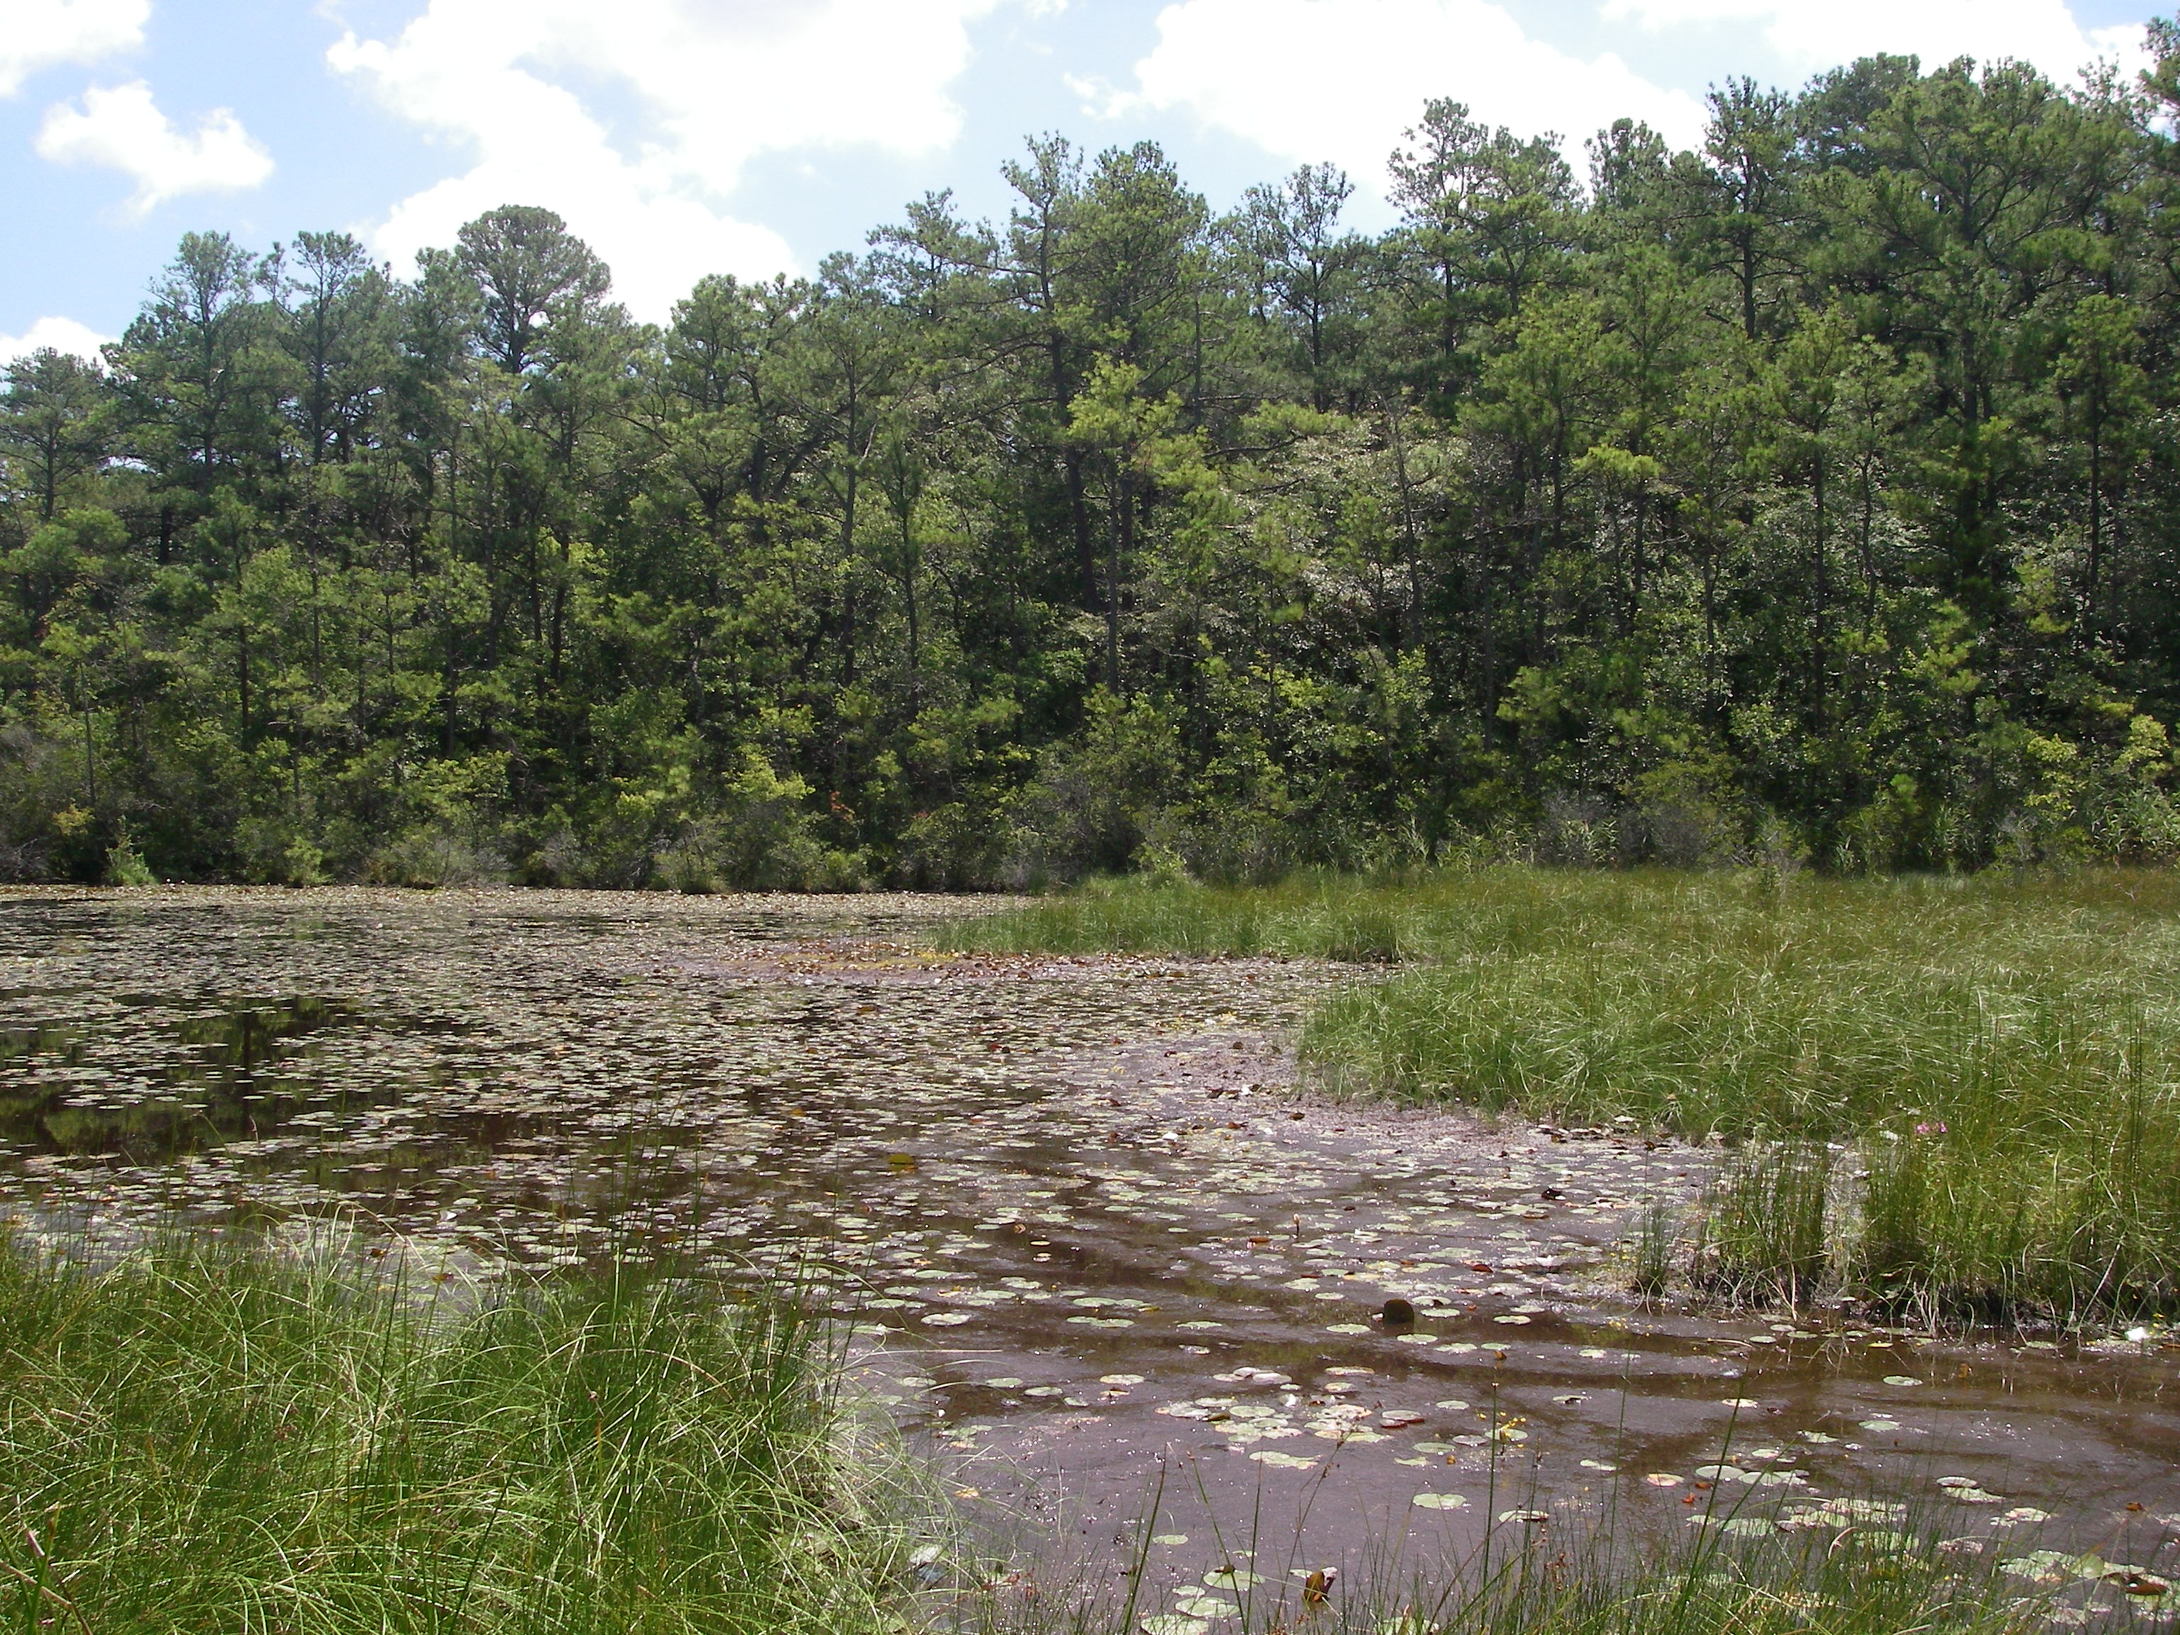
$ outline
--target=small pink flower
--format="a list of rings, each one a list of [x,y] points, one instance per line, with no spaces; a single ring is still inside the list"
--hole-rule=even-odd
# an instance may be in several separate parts
[[[1914,1133],[1920,1136],[1939,1135],[1947,1133],[1947,1124],[1941,1120],[1918,1122],[1914,1127]]]

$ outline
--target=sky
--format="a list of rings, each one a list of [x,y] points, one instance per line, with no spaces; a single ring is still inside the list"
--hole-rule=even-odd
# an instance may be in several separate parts
[[[552,207],[613,267],[616,293],[639,318],[662,321],[700,275],[806,273],[926,193],[949,189],[972,216],[1004,216],[1002,165],[1032,135],[1056,131],[1089,150],[1153,139],[1217,208],[1304,163],[1333,160],[1355,179],[1352,226],[1385,225],[1384,160],[1431,96],[1454,97],[1487,122],[1560,135],[1580,171],[1582,140],[1623,114],[1645,119],[1681,146],[1699,138],[1704,92],[1732,74],[1794,90],[1819,71],[1877,51],[2031,61],[2065,84],[2099,59],[2138,67],[2146,8],[2121,0],[0,0],[0,207],[10,243],[0,262],[0,362],[43,344],[86,352],[121,332],[184,231],[221,230],[262,251],[305,229],[344,228],[405,275],[420,248],[450,243],[461,223],[503,202]]]

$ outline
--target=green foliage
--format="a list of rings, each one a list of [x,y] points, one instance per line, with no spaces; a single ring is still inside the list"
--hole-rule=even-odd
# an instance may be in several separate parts
[[[435,1285],[420,1272],[331,1250],[247,1249],[214,1240],[155,1248],[95,1269],[11,1243],[0,1249],[0,1451],[7,1520],[0,1599],[26,1628],[58,1620],[102,1632],[277,1628],[296,1632],[846,1630],[900,1627],[892,1607],[911,1543],[875,1471],[844,1464],[812,1334],[788,1311],[629,1273],[487,1289]]]
[[[150,887],[159,883],[135,845],[125,823],[120,826],[115,840],[107,855],[105,883],[120,887]]]
[[[0,1248],[1,1605],[27,1628],[73,1626],[125,1634],[220,1628],[314,1635],[557,1631],[647,1635],[899,1632],[923,1628],[1123,1630],[1136,1621],[1110,1582],[1019,1606],[948,1590],[919,1605],[918,1572],[947,1522],[877,1438],[859,1438],[829,1397],[830,1361],[792,1307],[620,1267],[486,1288],[428,1276],[393,1247],[326,1238],[247,1245],[214,1239],[156,1244],[96,1266],[10,1242]],[[1296,1581],[1244,1595],[1243,1629],[1286,1627],[1302,1612],[1329,1629],[1534,1635],[1883,1635],[1903,1628],[1990,1635],[2043,1626],[2061,1600],[2050,1587],[2122,1570],[2093,1557],[1961,1555],[1945,1544],[1953,1519],[1865,1499],[1735,1501],[1721,1494],[1662,1538],[1624,1507],[1554,1516],[1549,1548],[1491,1542],[1446,1563],[1385,1560],[1313,1607]]]
[[[2180,884],[2169,872],[2094,870],[1837,880],[1794,869],[1605,874],[1493,867],[1391,882],[1301,877],[1264,891],[1128,884],[1069,896],[954,929],[957,945],[1402,961],[1384,981],[1345,987],[1310,1020],[1303,1053],[1332,1087],[1732,1142],[1684,1259],[1698,1283],[1740,1294],[1797,1298],[1838,1288],[1930,1315],[2101,1318],[2180,1309]],[[1637,1273],[1656,1283],[1671,1230],[1653,1221]]]
[[[1169,878],[1263,881],[1295,867],[1385,868],[1482,851],[1604,865],[1799,858],[1829,872],[2169,859],[2180,847],[2164,734],[2180,707],[2176,328],[2170,30],[2153,30],[2150,75],[2063,92],[2024,66],[1868,59],[1790,93],[1729,79],[1691,152],[1623,119],[1593,140],[1587,194],[1555,145],[1433,99],[1388,164],[1398,224],[1373,238],[1342,227],[1351,180],[1312,164],[1218,218],[1150,143],[1090,155],[1047,137],[1006,168],[1007,219],[966,221],[941,194],[804,280],[703,279],[658,329],[613,304],[608,268],[549,211],[511,202],[398,278],[343,233],[305,233],[263,255],[214,232],[188,235],[101,366],[45,351],[7,366],[0,413],[0,874],[101,879],[122,826],[166,878],[515,880],[684,889],[1011,884],[1147,866]]]

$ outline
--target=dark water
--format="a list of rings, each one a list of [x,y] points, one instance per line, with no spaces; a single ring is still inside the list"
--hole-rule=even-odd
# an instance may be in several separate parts
[[[656,1257],[742,1276],[790,1266],[857,1329],[861,1376],[947,1463],[956,1490],[1103,1539],[1157,1535],[1156,1562],[1254,1555],[1264,1575],[1410,1541],[1419,1552],[1579,1500],[1615,1501],[1642,1526],[1905,1525],[1899,1508],[1994,1549],[2054,1543],[2150,1565],[2180,1525],[2180,1396],[2162,1343],[2014,1346],[1943,1343],[1830,1318],[1645,1309],[1626,1298],[1613,1246],[1648,1205],[1690,1197],[1705,1156],[1628,1130],[1562,1131],[1324,1105],[1294,1095],[1283,1037],[1337,973],[1301,964],[938,958],[925,947],[935,921],[979,905],[915,898],[694,900],[606,894],[177,891],[147,894],[0,893],[0,1206],[31,1226],[125,1236],[153,1222],[344,1214],[460,1268]],[[1392,1295],[1418,1308],[1412,1327],[1378,1320]]]

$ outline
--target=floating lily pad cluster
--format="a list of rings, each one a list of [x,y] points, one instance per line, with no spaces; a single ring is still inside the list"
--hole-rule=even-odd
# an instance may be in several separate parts
[[[471,1277],[508,1265],[650,1260],[729,1282],[788,1277],[855,1334],[854,1367],[903,1422],[968,1463],[962,1489],[1031,1493],[1065,1467],[1071,1501],[1127,1503],[1161,1454],[1190,1460],[1228,1525],[1274,1496],[1331,1482],[1348,1502],[1318,1507],[1359,1535],[1387,1512],[1451,1527],[1548,1528],[1551,1498],[1621,1489],[1708,1526],[1893,1526],[1852,1510],[1887,1485],[1985,1519],[1978,1536],[2023,1538],[2051,1524],[2087,1456],[2100,1482],[2085,1515],[2120,1489],[2180,1511],[2166,1460],[2129,1422],[2166,1391],[2155,1357],[2016,1352],[1964,1383],[1898,1333],[1724,1313],[1646,1311],[1624,1297],[1615,1246],[1646,1209],[1686,1202],[1704,1182],[1707,1155],[1628,1126],[1509,1125],[1316,1101],[1297,1093],[1286,1038],[1338,973],[1305,963],[934,955],[933,922],[981,907],[951,899],[698,899],[602,894],[332,892],[0,893],[0,1209],[27,1231],[119,1241],[180,1220],[210,1231],[339,1213],[401,1241],[407,1263]],[[1202,1583],[1161,1617],[1202,1622],[1233,1588]],[[2019,1438],[2001,1455],[1984,1444],[1995,1404]],[[2066,1394],[2085,1367],[2103,1382],[2093,1404]],[[1959,1457],[1961,1478],[1932,1489],[1929,1462]]]

